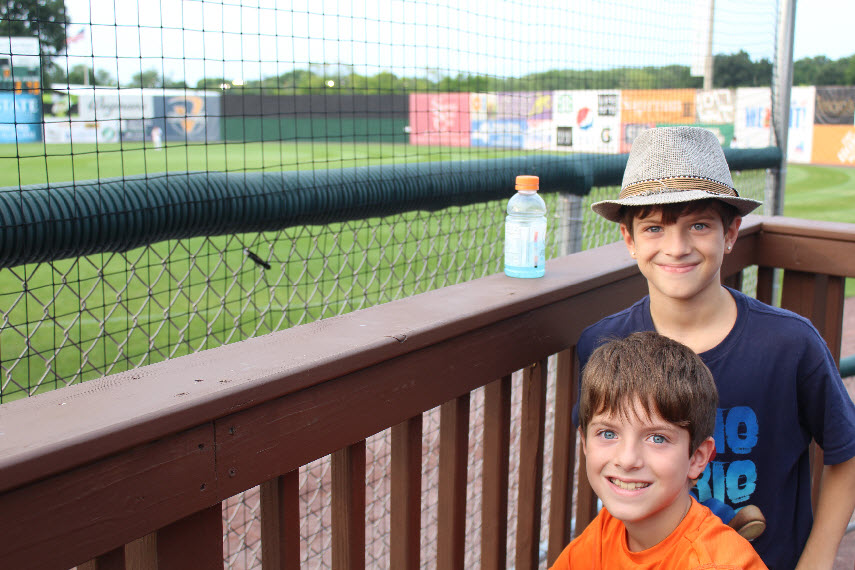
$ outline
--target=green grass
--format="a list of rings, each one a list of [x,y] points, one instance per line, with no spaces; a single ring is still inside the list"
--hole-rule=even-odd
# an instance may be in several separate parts
[[[784,215],[815,220],[855,223],[855,168],[843,167],[788,164],[784,202]],[[855,296],[855,279],[849,278],[846,282],[846,297]]]
[[[526,151],[482,148],[466,148],[375,143],[316,142],[270,142],[242,143],[232,142],[167,146],[161,151],[143,143],[87,144],[40,144],[0,145],[0,187],[58,182],[181,171],[259,171],[308,170],[322,168],[337,168],[410,162],[498,158],[526,154]]]

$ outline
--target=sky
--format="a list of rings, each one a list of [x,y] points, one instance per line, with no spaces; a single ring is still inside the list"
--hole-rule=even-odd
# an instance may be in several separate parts
[[[69,67],[81,63],[104,70],[124,84],[142,70],[155,69],[162,75],[194,85],[201,77],[220,77],[239,82],[285,73],[294,69],[325,69],[334,76],[340,65],[367,76],[386,70],[401,76],[441,76],[473,73],[506,77],[553,69],[604,69],[623,66],[691,65],[705,45],[706,31],[694,14],[709,12],[701,0],[103,0],[65,0],[72,21],[68,34],[79,38],[67,48]],[[715,0],[713,53],[734,53],[744,48],[755,59],[774,57],[777,0]],[[851,24],[855,19],[855,3],[832,0],[798,1],[794,45],[794,59],[823,55],[835,60],[855,53],[855,42],[851,41]]]

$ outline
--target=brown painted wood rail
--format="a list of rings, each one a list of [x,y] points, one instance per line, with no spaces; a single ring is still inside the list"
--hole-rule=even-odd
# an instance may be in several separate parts
[[[646,284],[620,243],[549,261],[544,279],[522,280],[496,275],[92,381],[0,406],[0,566],[10,568],[222,568],[222,500],[260,484],[264,568],[299,567],[298,468],[313,460],[332,454],[332,563],[338,570],[365,567],[365,438],[391,427],[391,568],[419,568],[422,413],[441,405],[437,565],[444,569],[463,568],[470,392],[484,386],[481,568],[537,568],[542,511],[548,513],[548,557],[550,562],[570,539],[572,511],[581,530],[594,514],[595,500],[582,476],[578,504],[573,505],[570,491],[581,466],[575,465],[575,435],[569,415],[575,397],[574,346],[583,328],[643,296]],[[770,300],[773,268],[784,268],[782,304],[812,319],[839,360],[845,276],[855,276],[855,225],[752,216],[745,220],[735,252],[725,258],[726,282],[739,285],[742,269],[758,264],[758,297]],[[511,421],[511,373],[523,370],[515,560],[507,560],[509,426]],[[554,406],[554,454],[544,459],[546,406]],[[558,354],[555,392],[547,394],[546,358]],[[544,472],[551,474],[551,493],[546,497],[541,486]]]

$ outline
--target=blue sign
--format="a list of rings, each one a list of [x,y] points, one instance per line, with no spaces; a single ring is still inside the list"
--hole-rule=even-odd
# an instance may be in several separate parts
[[[471,147],[495,147],[519,149],[523,148],[525,135],[527,128],[527,121],[523,119],[491,119],[487,120],[474,120],[471,124]]]
[[[38,142],[42,140],[42,115],[41,96],[37,94],[21,93],[10,93],[0,93],[0,143],[31,142]]]

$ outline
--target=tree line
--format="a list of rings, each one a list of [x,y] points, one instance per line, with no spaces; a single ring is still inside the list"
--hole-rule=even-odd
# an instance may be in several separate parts
[[[422,76],[399,76],[390,72],[381,72],[374,75],[363,75],[355,72],[350,66],[336,64],[314,66],[260,79],[236,83],[223,77],[203,78],[194,85],[162,76],[156,69],[144,70],[120,86],[110,73],[103,69],[94,70],[83,65],[76,65],[67,71],[54,67],[49,73],[49,83],[63,83],[136,88],[194,88],[212,90],[234,89],[243,93],[286,94],[403,94],[413,92],[473,92],[544,91],[566,89],[635,89],[702,88],[704,78],[691,76],[689,66],[673,65],[658,67],[623,67],[601,70],[553,70],[528,74],[521,77],[502,77],[469,74],[443,75],[440,70],[426,68]],[[733,54],[718,54],[714,56],[714,88],[723,88],[771,86],[773,64],[766,58],[753,62],[746,51]],[[794,61],[793,85],[855,86],[855,55],[834,60],[821,56]]]

